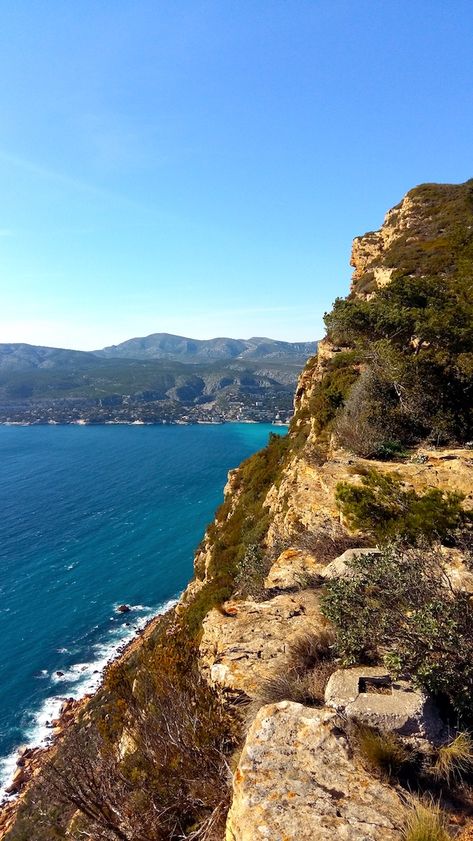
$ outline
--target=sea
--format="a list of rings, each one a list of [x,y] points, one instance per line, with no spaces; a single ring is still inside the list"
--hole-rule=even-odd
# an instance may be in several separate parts
[[[222,497],[228,471],[267,443],[269,432],[285,433],[287,428],[263,424],[226,423],[221,425],[161,426],[112,425],[102,426],[0,426],[0,800],[13,773],[18,746],[46,745],[51,733],[50,722],[56,717],[65,698],[79,698],[98,687],[104,667],[151,617],[173,605],[192,575],[193,554]],[[116,610],[122,604],[132,607],[127,614]]]

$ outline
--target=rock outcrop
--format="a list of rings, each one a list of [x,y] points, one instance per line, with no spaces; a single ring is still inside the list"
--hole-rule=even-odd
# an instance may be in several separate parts
[[[200,653],[202,666],[212,683],[225,690],[242,691],[251,698],[264,681],[284,665],[289,644],[303,633],[319,631],[328,625],[320,613],[318,594],[312,590],[305,590],[292,595],[282,594],[264,602],[245,601],[226,603],[221,610],[211,610],[204,621]]]
[[[233,800],[228,818],[226,841],[360,841],[377,840],[398,841],[402,830],[404,815],[403,802],[397,791],[373,777],[354,760],[339,718],[333,710],[319,710],[284,701],[260,709],[251,727],[234,777]]]
[[[469,232],[473,221],[473,209],[471,201],[473,181],[458,185],[440,184],[428,184],[417,187],[407,193],[400,203],[387,212],[380,230],[367,233],[354,239],[350,263],[354,270],[352,278],[352,293],[360,297],[368,297],[389,283],[398,269],[407,267],[414,274],[426,274],[432,266],[442,273],[452,271],[460,250],[454,226],[470,222]]]
[[[392,680],[388,671],[380,667],[371,667],[364,666],[348,669],[340,669],[334,672],[329,679],[325,691],[325,704],[350,719],[402,736],[434,743],[441,738],[444,728],[437,709],[431,698],[406,680]]]

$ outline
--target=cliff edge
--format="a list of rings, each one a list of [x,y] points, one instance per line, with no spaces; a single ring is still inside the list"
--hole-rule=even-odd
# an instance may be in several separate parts
[[[471,181],[461,185],[425,185],[415,188],[388,214],[381,230],[355,239],[352,253],[353,279],[349,297],[338,300],[326,318],[327,335],[299,378],[290,430],[230,473],[224,499],[195,556],[195,575],[176,607],[157,622],[130,654],[110,668],[101,690],[82,708],[57,747],[26,784],[17,810],[2,833],[9,841],[92,838],[107,841],[145,841],[180,838],[213,841],[269,841],[398,839],[466,837],[472,808],[473,727],[473,548],[471,538],[473,506],[473,295],[473,185]]]

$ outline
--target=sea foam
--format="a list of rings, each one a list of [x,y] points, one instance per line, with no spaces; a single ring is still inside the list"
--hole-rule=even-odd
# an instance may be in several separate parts
[[[177,603],[177,598],[172,598],[154,609],[143,605],[132,605],[127,616],[133,619],[133,623],[109,630],[114,636],[106,642],[100,642],[93,646],[94,658],[89,662],[76,663],[66,669],[53,672],[51,676],[51,689],[62,687],[64,691],[59,694],[53,694],[44,701],[39,710],[32,712],[31,725],[25,729],[21,748],[47,747],[52,741],[52,722],[58,718],[64,701],[70,699],[79,700],[97,690],[101,683],[105,669],[146,626],[151,619],[165,613]],[[0,803],[14,798],[5,791],[10,784],[16,768],[20,746],[0,761]],[[133,615],[139,612],[140,616]]]

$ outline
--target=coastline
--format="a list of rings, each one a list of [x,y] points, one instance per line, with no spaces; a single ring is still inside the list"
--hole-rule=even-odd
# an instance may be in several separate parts
[[[41,426],[121,426],[190,426],[207,425],[214,426],[228,424],[258,424],[262,423],[279,427],[283,427],[288,426],[290,421],[273,420],[233,419],[211,420],[179,420],[171,421],[167,420],[159,421],[125,420],[113,420],[95,421],[91,422],[84,419],[68,421],[4,421],[0,420],[0,426],[28,427]]]
[[[43,671],[52,683],[47,688],[49,694],[38,710],[34,710],[34,717],[31,727],[21,735],[14,750],[3,758],[3,780],[0,776],[0,839],[15,820],[16,814],[37,775],[54,753],[64,736],[90,702],[100,693],[109,668],[114,664],[128,659],[153,633],[164,615],[179,603],[179,598],[173,598],[154,607],[128,603],[131,608],[126,629],[122,627],[122,636],[106,642],[103,637],[83,659],[94,661],[89,663],[79,662],[59,667],[65,671]],[[231,424],[254,423],[251,421],[227,421]],[[278,423],[282,433],[286,431],[286,424]],[[121,612],[116,602],[113,606],[113,612]],[[89,689],[90,681],[94,681],[93,689]],[[146,615],[140,615],[139,611],[146,611]],[[57,648],[59,652],[67,650]]]
[[[147,618],[142,626],[136,628],[130,638],[117,643],[115,651],[103,665],[97,679],[97,684],[93,691],[85,692],[78,697],[68,696],[52,696],[44,702],[58,702],[58,715],[46,725],[49,733],[35,745],[31,742],[19,746],[11,755],[11,776],[0,795],[0,840],[12,825],[17,810],[28,790],[31,783],[35,778],[48,758],[53,754],[61,740],[71,725],[75,723],[79,715],[87,705],[100,691],[108,671],[113,664],[125,661],[129,657],[150,637],[164,615],[175,608],[181,598],[176,597],[162,604],[154,614]]]

